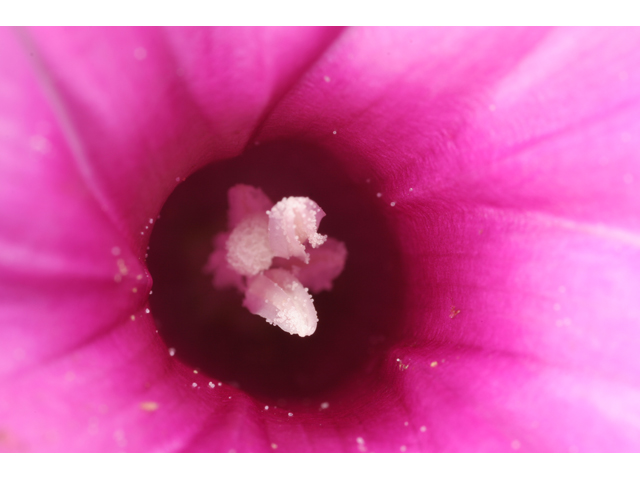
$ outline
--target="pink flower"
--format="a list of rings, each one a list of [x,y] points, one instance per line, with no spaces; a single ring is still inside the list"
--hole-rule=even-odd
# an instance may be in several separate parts
[[[3,30],[0,34],[0,362],[0,450],[65,451],[637,451],[640,445],[640,188],[640,58],[638,29],[230,29],[63,29]],[[210,247],[229,181],[244,175],[274,199],[287,195],[308,195],[326,210],[326,232],[348,244],[348,263],[333,291],[318,299],[318,332],[307,339],[294,338],[252,317],[210,315],[226,307],[224,294],[195,290],[212,278],[182,274],[202,268]],[[194,340],[194,318],[231,318],[211,329],[204,345]],[[153,295],[144,257],[154,228],[149,260],[155,284]],[[156,225],[157,216],[174,188],[176,192]]]

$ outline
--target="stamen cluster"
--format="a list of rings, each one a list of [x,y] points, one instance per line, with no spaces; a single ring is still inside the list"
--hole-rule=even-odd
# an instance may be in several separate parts
[[[214,250],[210,256],[205,270],[213,274],[213,286],[219,289],[233,287],[245,294],[243,304],[251,313],[262,316],[271,324],[275,325],[292,334],[306,336],[315,333],[318,320],[312,297],[309,292],[318,293],[324,290],[331,290],[333,281],[343,271],[347,253],[344,243],[318,233],[318,227],[325,213],[314,201],[306,197],[285,197],[274,205],[261,189],[239,183],[229,190],[228,231],[214,236]]]

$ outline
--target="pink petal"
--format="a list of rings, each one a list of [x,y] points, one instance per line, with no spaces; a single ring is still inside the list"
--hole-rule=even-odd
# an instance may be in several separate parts
[[[54,30],[2,31],[2,58],[8,68],[2,73],[1,173],[3,205],[12,205],[0,213],[2,324],[0,367],[3,385],[0,394],[0,450],[167,450],[185,445],[184,433],[172,427],[186,422],[191,430],[199,423],[167,415],[167,437],[161,441],[151,430],[153,405],[183,405],[175,395],[175,385],[185,385],[186,395],[193,395],[182,378],[165,372],[170,358],[146,310],[151,282],[142,261],[155,216],[175,183],[176,175],[185,175],[207,161],[239,152],[274,95],[290,82],[335,34],[330,30],[247,30],[238,39],[247,53],[266,61],[260,68],[262,79],[252,74],[250,85],[226,79],[231,89],[224,106],[211,99],[211,107],[231,110],[248,90],[256,94],[242,116],[224,127],[239,132],[234,139],[212,127],[211,121],[194,106],[160,30]],[[278,58],[268,57],[256,50],[264,39],[283,48]],[[244,78],[244,74],[227,64],[218,76],[233,75]],[[129,425],[140,425],[123,440],[119,429]],[[215,158],[204,152],[215,151],[216,135],[224,139]],[[216,88],[215,97],[224,94],[216,77],[209,80]],[[163,394],[144,391],[153,383]],[[251,56],[239,60],[254,68]],[[227,49],[235,51],[231,34]],[[211,64],[207,54],[198,61]]]
[[[101,204],[115,223],[139,244],[146,243],[139,232],[158,212],[160,207],[175,185],[204,164],[239,154],[251,137],[256,126],[277,98],[337,34],[333,29],[167,29],[140,28],[136,29],[32,29],[21,34],[26,50],[33,53],[38,73],[58,108],[58,116],[75,134],[75,151],[84,177],[92,185]]]

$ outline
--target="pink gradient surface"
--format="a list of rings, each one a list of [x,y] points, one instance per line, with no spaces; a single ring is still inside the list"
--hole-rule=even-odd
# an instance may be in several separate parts
[[[640,29],[292,29],[71,29],[0,30],[0,309],[0,451],[274,451],[336,451],[640,451],[640,69]],[[152,281],[143,260],[154,220],[175,185],[207,163],[240,155],[250,143],[300,140],[330,151],[341,163],[341,175],[366,184],[372,200],[389,223],[400,248],[404,306],[396,342],[384,354],[375,375],[364,375],[327,399],[329,408],[280,409],[188,367],[169,354],[147,309]]]

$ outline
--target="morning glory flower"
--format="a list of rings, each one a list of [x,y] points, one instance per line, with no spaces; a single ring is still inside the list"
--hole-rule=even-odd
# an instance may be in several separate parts
[[[178,29],[56,29],[1,30],[0,36],[0,451],[392,451],[637,451],[640,444],[640,322],[640,196],[639,192],[640,61],[638,29],[266,28]],[[227,191],[237,183],[259,187],[272,202],[291,197],[311,198],[326,214],[319,233],[343,242],[348,253],[342,274],[316,297],[317,332],[303,338],[279,330],[242,308],[242,292],[215,288],[208,261],[227,226]]]

